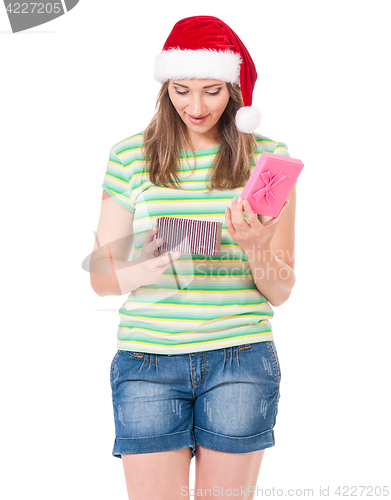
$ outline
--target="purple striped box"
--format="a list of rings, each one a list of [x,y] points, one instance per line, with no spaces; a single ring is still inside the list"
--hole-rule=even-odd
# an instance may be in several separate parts
[[[184,218],[166,217],[157,218],[157,230],[156,239],[163,237],[164,241],[160,248],[160,254],[170,251],[179,251],[185,253],[203,255],[216,255],[220,253],[220,249],[222,232],[222,223]]]

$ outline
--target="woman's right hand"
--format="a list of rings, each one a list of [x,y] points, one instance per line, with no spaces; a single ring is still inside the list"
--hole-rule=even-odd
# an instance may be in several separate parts
[[[181,256],[181,252],[176,257],[175,253],[168,254],[166,253],[156,257],[157,248],[159,248],[163,243],[154,238],[157,229],[156,226],[148,231],[141,251],[140,256],[137,260],[139,265],[137,265],[137,271],[140,275],[142,282],[142,286],[156,283],[170,264],[170,258],[173,262]]]

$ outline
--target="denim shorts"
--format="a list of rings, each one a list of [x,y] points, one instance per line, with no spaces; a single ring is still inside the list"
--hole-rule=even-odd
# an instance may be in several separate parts
[[[117,351],[111,363],[110,379],[115,427],[115,439],[112,455],[119,458],[124,454],[150,453],[191,447],[193,459],[196,452],[196,444],[214,450],[232,453],[246,453],[274,446],[275,442],[273,429],[275,425],[280,395],[281,372],[275,344],[273,340],[193,353],[165,355],[122,350]]]

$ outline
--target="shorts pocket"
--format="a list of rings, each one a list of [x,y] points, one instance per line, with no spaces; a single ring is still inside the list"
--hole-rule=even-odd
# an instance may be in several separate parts
[[[281,372],[280,365],[276,348],[275,344],[273,340],[269,341],[267,341],[273,360],[274,369],[276,378],[278,385],[280,385],[281,379]]]
[[[112,381],[112,379],[113,368],[116,358],[117,360],[118,355],[120,351],[118,350],[114,356],[111,363],[110,372],[110,385]]]

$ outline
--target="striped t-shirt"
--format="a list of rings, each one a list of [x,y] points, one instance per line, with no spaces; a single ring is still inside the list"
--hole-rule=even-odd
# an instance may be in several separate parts
[[[134,246],[131,260],[138,259],[147,233],[155,225],[159,217],[173,217],[222,223],[221,249],[219,254],[212,256],[184,253],[169,266],[155,284],[140,287],[130,293],[119,311],[120,321],[117,332],[117,349],[139,352],[161,354],[180,354],[211,350],[263,341],[274,340],[270,320],[275,314],[267,300],[256,287],[246,254],[230,235],[225,224],[225,208],[231,206],[232,198],[240,196],[244,186],[231,190],[207,190],[208,174],[220,146],[194,152],[196,163],[195,169],[190,151],[181,151],[178,173],[180,189],[161,187],[151,183],[148,176],[148,164],[142,154],[143,132],[123,140],[112,147],[102,187],[123,206],[134,213]],[[257,149],[252,166],[252,171],[262,151],[290,156],[285,143],[277,142],[258,134],[254,134],[257,144]]]

